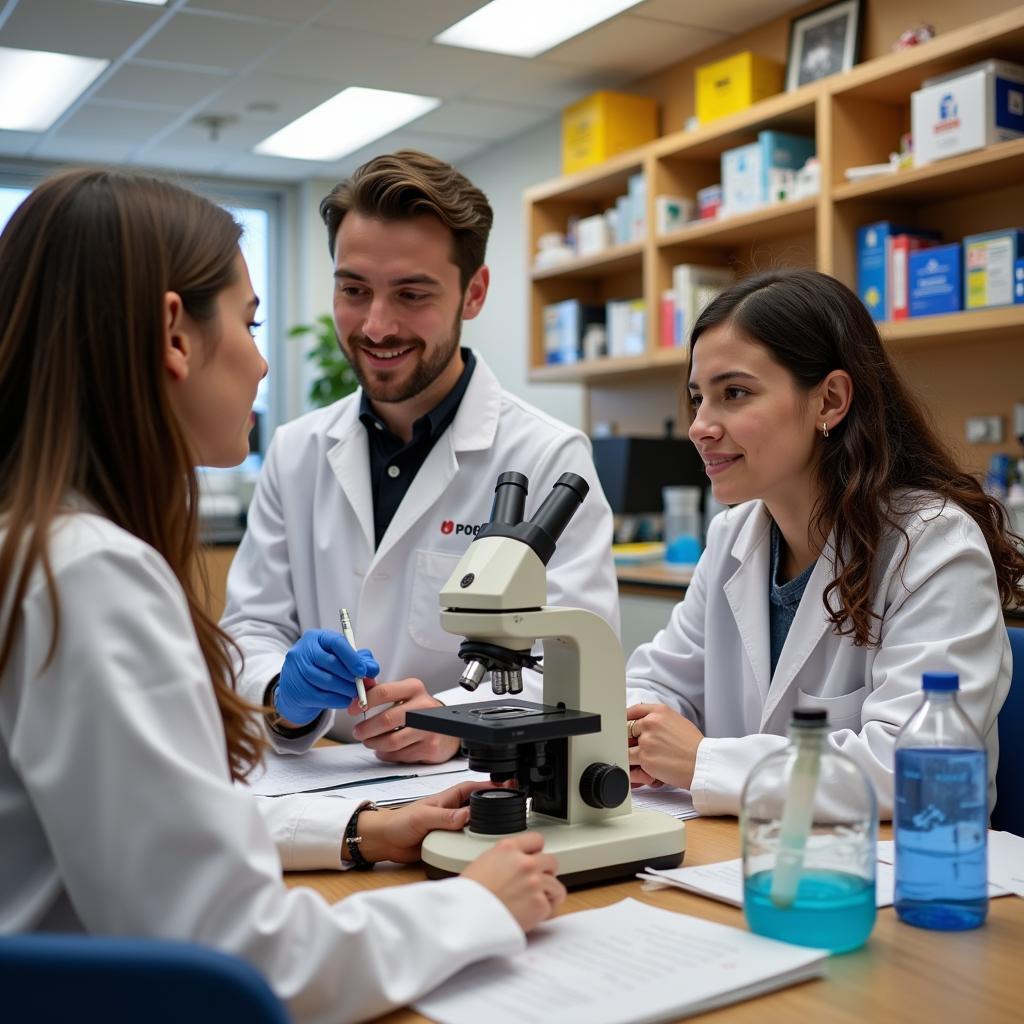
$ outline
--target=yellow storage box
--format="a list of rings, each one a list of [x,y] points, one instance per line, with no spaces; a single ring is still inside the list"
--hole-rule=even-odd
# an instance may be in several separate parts
[[[782,91],[784,70],[782,64],[749,51],[745,51],[717,62],[699,67],[695,70],[696,114],[701,124],[745,109],[759,100]]]
[[[562,121],[562,157],[563,173],[568,174],[596,165],[617,154],[657,138],[657,102],[649,97],[605,91],[600,91],[564,109]]]

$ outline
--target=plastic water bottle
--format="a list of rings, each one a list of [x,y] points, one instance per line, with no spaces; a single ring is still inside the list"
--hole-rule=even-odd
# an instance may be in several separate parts
[[[744,912],[751,931],[776,939],[839,953],[860,947],[867,940],[876,919],[877,803],[870,780],[857,763],[827,743],[828,727],[825,710],[795,710],[789,727],[790,745],[760,761],[750,772],[741,796],[741,834],[744,884]]]
[[[923,677],[924,700],[899,733],[896,743],[894,832],[895,838],[895,908],[900,919],[914,926],[940,930],[966,930],[983,924],[988,910],[987,860],[988,787],[987,750],[981,737],[957,701],[958,675],[951,673],[926,673]]]

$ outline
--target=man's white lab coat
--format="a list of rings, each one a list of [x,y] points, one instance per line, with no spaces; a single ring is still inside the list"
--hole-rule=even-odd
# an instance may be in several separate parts
[[[990,553],[978,525],[960,507],[935,500],[904,524],[910,541],[909,558],[900,568],[904,545],[898,533],[888,536],[881,545],[873,610],[882,617],[880,646],[856,647],[848,637],[837,636],[826,618],[821,596],[832,575],[829,546],[817,560],[784,646],[774,676],[770,674],[769,609],[770,516],[760,500],[742,504],[718,515],[711,523],[707,546],[683,601],[675,607],[667,627],[634,653],[627,666],[628,703],[665,703],[695,723],[707,737],[699,745],[692,788],[694,806],[703,814],[738,814],[742,785],[756,761],[785,745],[788,722],[796,706],[827,710],[832,744],[859,762],[875,786],[881,816],[892,817],[894,745],[896,734],[920,703],[922,673],[946,670],[960,674],[959,702],[987,742],[990,807],[993,803],[998,750],[996,717],[1010,686],[1011,656]]]
[[[268,682],[280,671],[285,655],[306,629],[337,629],[340,606],[351,611],[358,646],[371,649],[381,664],[380,681],[417,677],[447,704],[474,698],[456,686],[463,665],[457,656],[460,639],[441,630],[438,594],[479,527],[489,519],[497,476],[508,469],[529,477],[528,519],[563,472],[573,472],[586,479],[591,491],[569,523],[548,566],[548,604],[592,609],[619,631],[618,595],[611,552],[613,526],[610,509],[601,489],[586,436],[503,390],[480,356],[454,420],[438,440],[415,477],[376,551],[366,428],[359,420],[359,392],[277,429],[249,510],[248,527],[228,577],[228,602],[222,623],[246,656],[241,693],[260,703]],[[301,740],[273,740],[280,749],[306,749],[330,722]],[[542,697],[535,676],[522,696],[538,700]],[[476,699],[493,698],[485,684]],[[340,728],[348,716],[338,715]]]

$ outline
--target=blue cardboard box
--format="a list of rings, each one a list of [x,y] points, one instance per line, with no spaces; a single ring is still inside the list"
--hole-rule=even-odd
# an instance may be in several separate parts
[[[887,300],[887,241],[890,236],[905,234],[936,240],[941,237],[939,233],[911,227],[900,226],[888,221],[882,221],[860,227],[857,232],[857,293],[876,321],[886,320]]]
[[[945,245],[909,252],[908,260],[909,317],[943,314],[960,311],[963,307],[962,274],[962,260],[960,243],[951,243]]]
[[[731,215],[759,209],[773,200],[772,190],[773,172],[783,170],[796,171],[803,167],[807,159],[815,155],[815,141],[813,137],[762,129],[756,142],[725,151],[721,154],[720,163],[724,206],[727,214]]]
[[[543,315],[545,361],[549,364],[576,363],[582,356],[582,340],[588,326],[595,323],[604,323],[605,311],[603,306],[582,303],[576,298],[544,306]]]
[[[1024,258],[1016,259],[1014,274],[1014,300],[1015,304],[1024,303]]]

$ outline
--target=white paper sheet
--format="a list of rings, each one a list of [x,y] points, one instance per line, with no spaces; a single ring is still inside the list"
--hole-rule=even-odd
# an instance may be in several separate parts
[[[1008,832],[990,831],[988,835],[988,860],[990,888],[994,884],[1004,890],[1024,898],[1024,838]]]
[[[370,750],[357,743],[313,748],[302,755],[283,755],[268,751],[262,769],[258,769],[248,782],[253,793],[260,795],[271,796],[320,791],[390,778],[420,777],[461,771],[469,768],[466,759],[454,759],[437,765],[407,764],[393,764],[382,761]]]
[[[737,907],[743,907],[742,863],[740,859],[693,867],[663,870],[647,869],[636,877],[655,888],[668,884],[701,895],[710,897]],[[894,898],[894,874],[892,866],[881,862],[876,862],[876,907],[880,908],[892,905]]]
[[[454,772],[423,777],[410,777],[350,786],[338,791],[333,791],[327,795],[342,797],[358,800],[370,800],[381,806],[392,806],[435,795],[453,786],[470,781],[489,782],[490,776],[486,773],[462,770]]]
[[[705,865],[661,870],[648,868],[636,876],[652,888],[671,886],[741,907],[743,898],[742,861],[737,859]],[[989,896],[994,899],[1015,890],[1009,883],[1015,870],[1022,891],[1024,888],[1024,840],[1006,833],[989,832],[990,873]],[[895,875],[892,862],[893,852],[893,841],[879,841],[878,846],[878,859],[876,863],[876,908],[890,907],[894,902]],[[1005,869],[996,868],[997,877],[1003,882],[1002,886],[993,883],[993,849],[1001,857],[1004,850],[1007,857]],[[1020,844],[1019,848],[1000,839],[993,840],[993,836],[999,837],[1008,836]]]
[[[419,1012],[443,1024],[593,1024],[654,1024],[736,1001],[824,973],[825,953],[766,939],[752,933],[625,899],[609,907],[563,915],[532,932],[526,952],[513,957],[495,958],[470,966],[413,1005]]]
[[[694,809],[690,791],[671,787],[663,787],[655,788],[644,786],[632,790],[631,794],[633,807],[662,811],[681,820],[699,817],[698,812]]]
[[[989,898],[997,898],[1005,895],[1014,894],[1024,897],[1024,839],[1011,833],[988,830],[988,858]],[[895,864],[895,847],[893,839],[878,842],[878,859],[889,864]]]

